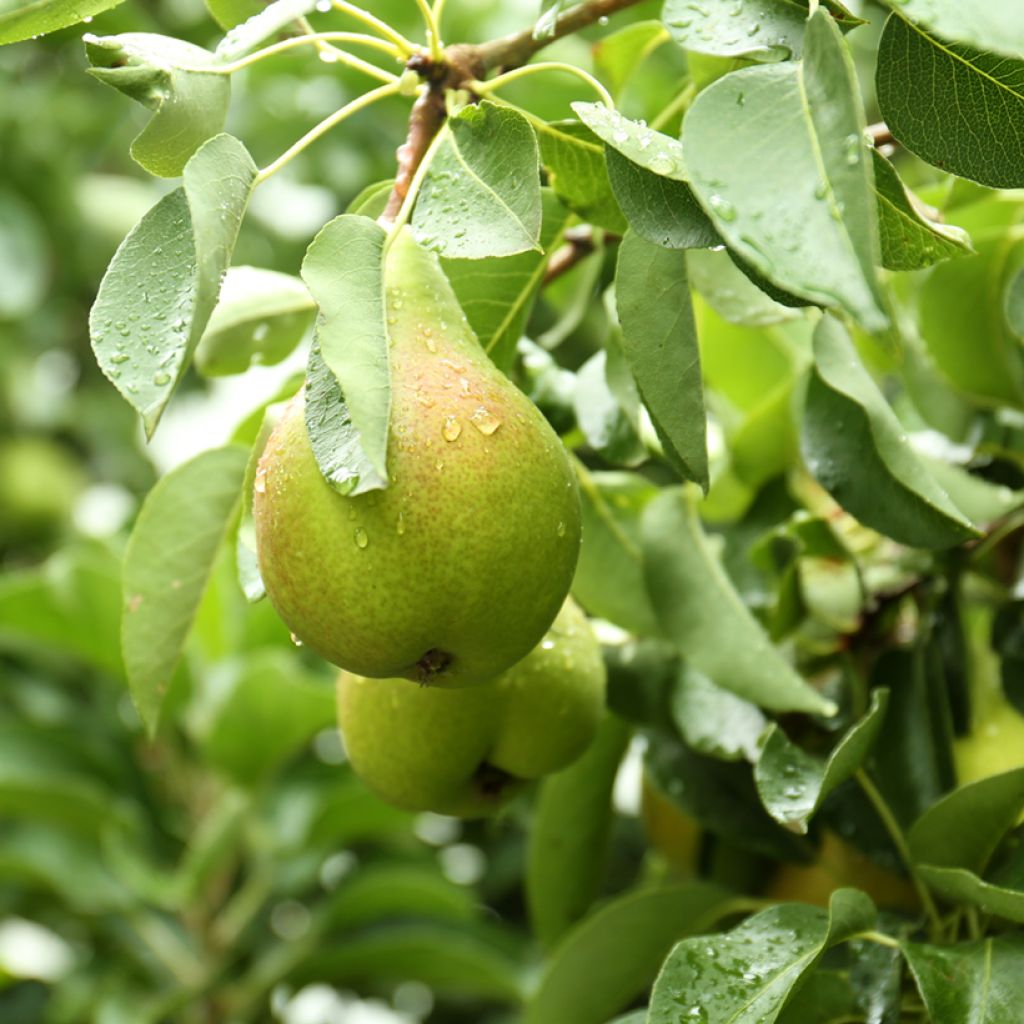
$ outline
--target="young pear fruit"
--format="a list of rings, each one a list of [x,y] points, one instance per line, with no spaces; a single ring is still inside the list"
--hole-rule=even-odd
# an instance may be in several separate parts
[[[350,763],[369,788],[389,802],[405,809],[477,818],[496,811],[530,780],[566,767],[584,752],[596,733],[604,708],[605,670],[600,648],[582,611],[569,599],[540,643],[525,658],[496,679],[479,686],[457,690],[420,686],[401,678],[378,680],[341,672],[337,686],[339,721]]]
[[[386,490],[343,497],[321,476],[307,434],[302,396],[293,400],[268,441],[254,480],[254,512],[259,565],[269,598],[295,637],[335,664],[366,677],[402,677],[455,688],[491,679],[525,656],[543,636],[565,598],[573,576],[580,543],[580,506],[575,475],[563,445],[536,408],[489,360],[476,339],[434,254],[425,251],[404,228],[386,256],[385,277],[392,397],[387,461],[390,483]]]

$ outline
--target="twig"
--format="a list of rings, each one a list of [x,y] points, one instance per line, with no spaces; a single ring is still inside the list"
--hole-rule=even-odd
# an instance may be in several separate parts
[[[515,67],[524,63],[537,52],[556,40],[573,33],[603,18],[636,4],[639,0],[588,0],[567,11],[558,18],[551,34],[539,39],[534,37],[532,28],[479,45],[476,49],[486,71],[499,67]]]
[[[593,230],[588,226],[568,229],[565,233],[565,242],[551,256],[543,277],[542,288],[546,286],[570,270],[594,251],[596,246]],[[603,237],[606,242],[618,240],[618,236],[606,233]]]
[[[893,145],[895,141],[890,129],[884,122],[879,122],[871,124],[867,127],[866,131],[873,144],[877,148],[889,145]]]

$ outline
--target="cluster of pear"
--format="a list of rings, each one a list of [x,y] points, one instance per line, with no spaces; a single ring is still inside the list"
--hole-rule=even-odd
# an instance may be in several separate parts
[[[256,472],[253,506],[259,565],[269,598],[295,638],[343,669],[338,684],[340,722],[351,762],[364,781],[386,799],[409,809],[464,815],[485,814],[507,800],[526,780],[566,766],[589,745],[603,707],[604,671],[599,649],[585,618],[567,599],[580,544],[580,507],[575,475],[565,449],[536,407],[492,364],[478,343],[437,260],[404,228],[392,242],[384,262],[391,387],[387,489],[353,496],[340,494],[321,475],[308,435],[302,394],[293,399],[269,438]]]

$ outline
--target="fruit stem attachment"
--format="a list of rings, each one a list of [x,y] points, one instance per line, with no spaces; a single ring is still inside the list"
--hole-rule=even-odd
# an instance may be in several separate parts
[[[330,42],[341,42],[375,48],[401,61],[402,54],[395,45],[365,34],[342,32],[324,32],[295,36],[278,42],[229,63],[198,69],[206,72],[212,70],[219,74],[231,74],[264,59],[299,46],[314,44],[320,48],[320,44]],[[331,55],[331,59],[362,71],[384,82],[396,82],[398,76],[335,47],[322,47],[321,52]]]
[[[339,11],[345,13],[376,31],[381,36],[393,42],[401,52],[402,57],[406,59],[416,52],[417,48],[414,44],[386,23],[369,12],[345,0],[332,0],[334,8]]]
[[[287,164],[297,155],[328,131],[346,118],[383,98],[398,94],[401,88],[399,81],[396,79],[356,98],[322,121],[308,132],[273,162],[259,171],[253,185],[259,185]]]
[[[466,85],[479,95],[484,96],[510,82],[535,73],[557,71],[572,74],[586,82],[599,96],[603,104],[610,109],[614,109],[614,101],[605,87],[594,77],[582,69],[566,63],[558,62],[541,62],[525,65],[499,75],[487,81],[471,81]]]
[[[909,874],[929,923],[929,929],[934,940],[941,936],[943,929],[940,915],[930,891],[918,874],[903,832],[884,797],[864,770],[860,768],[855,774],[855,778],[867,797],[890,837]]]

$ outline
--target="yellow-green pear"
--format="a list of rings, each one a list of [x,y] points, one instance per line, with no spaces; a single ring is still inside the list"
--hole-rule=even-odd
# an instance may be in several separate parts
[[[392,398],[387,459],[390,484],[386,489],[353,497],[340,495],[320,474],[307,434],[301,395],[290,404],[268,441],[254,480],[254,509],[259,565],[269,598],[295,637],[335,664],[362,675],[381,678],[398,676],[456,688],[490,680],[525,656],[543,636],[565,598],[573,576],[580,542],[580,506],[574,473],[563,445],[533,404],[491,363],[474,336],[437,261],[403,229],[388,251],[385,274]]]
[[[496,679],[479,686],[455,690],[423,686],[405,679],[369,679],[346,672],[340,674],[337,685],[339,722],[350,763],[364,782],[382,798],[402,808],[468,817],[486,816],[507,802],[527,781],[564,768],[582,754],[594,737],[604,709],[605,672],[600,648],[582,611],[569,599],[535,650]]]

